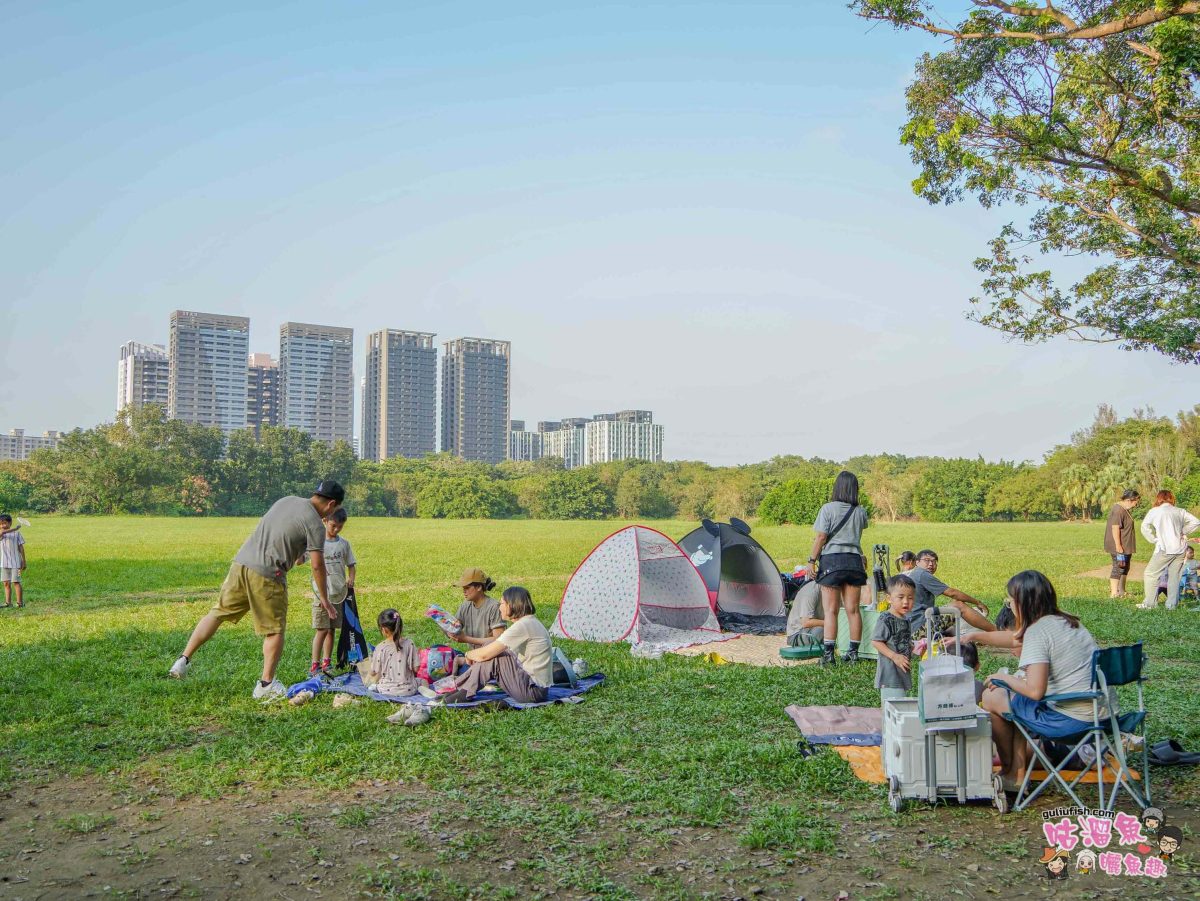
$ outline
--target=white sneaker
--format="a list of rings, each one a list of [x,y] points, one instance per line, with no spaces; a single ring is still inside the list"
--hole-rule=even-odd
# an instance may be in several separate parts
[[[412,716],[416,705],[406,703],[401,705],[397,710],[386,718],[387,722],[395,724],[404,723],[408,718]]]
[[[432,716],[430,709],[426,706],[422,705],[413,705],[417,707],[408,718],[404,721],[404,725],[409,726],[418,726],[427,723],[431,720]]]
[[[267,685],[263,686],[260,681],[256,683],[253,693],[254,699],[263,700],[270,700],[286,696],[286,687],[276,678]]]
[[[169,676],[176,679],[180,679],[184,678],[190,666],[190,662],[185,656],[180,656],[173,664],[169,671]]]

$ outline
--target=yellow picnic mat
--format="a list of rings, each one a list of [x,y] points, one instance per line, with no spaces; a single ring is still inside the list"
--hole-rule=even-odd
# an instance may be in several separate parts
[[[833,750],[849,763],[855,776],[861,781],[873,784],[886,784],[886,779],[883,766],[880,746],[858,746],[848,745],[838,746],[831,746]]]
[[[760,636],[756,635],[743,635],[735,639],[690,646],[672,651],[673,653],[685,656],[704,656],[713,664],[738,663],[762,667],[809,665],[818,663],[820,658],[814,658],[795,660],[787,660],[779,656],[780,648],[786,646],[786,638],[781,635]]]

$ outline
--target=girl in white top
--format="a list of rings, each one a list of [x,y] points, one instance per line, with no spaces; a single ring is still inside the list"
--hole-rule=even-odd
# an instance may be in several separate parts
[[[471,664],[470,669],[457,677],[458,689],[444,696],[444,703],[453,704],[472,699],[488,681],[495,680],[501,689],[517,702],[534,703],[545,701],[550,687],[553,683],[553,662],[551,638],[546,628],[534,615],[535,609],[529,592],[524,587],[514,586],[504,590],[500,604],[501,617],[512,624],[494,640],[485,646],[474,648],[466,655]]]
[[[1141,527],[1142,534],[1154,544],[1154,551],[1146,567],[1144,578],[1144,602],[1138,606],[1142,609],[1154,609],[1157,605],[1157,586],[1163,572],[1167,572],[1167,609],[1176,609],[1179,599],[1180,576],[1188,543],[1187,535],[1200,528],[1200,520],[1187,511],[1175,506],[1175,496],[1169,490],[1160,490],[1157,495],[1153,507],[1146,516]]]

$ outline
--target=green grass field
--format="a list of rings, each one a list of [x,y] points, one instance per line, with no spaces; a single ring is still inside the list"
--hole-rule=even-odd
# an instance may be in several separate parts
[[[877,705],[872,666],[772,669],[712,665],[693,658],[636,659],[626,647],[563,642],[570,656],[582,656],[610,679],[585,702],[518,714],[441,711],[428,726],[416,731],[387,726],[385,705],[367,704],[335,711],[324,698],[301,708],[262,706],[249,697],[261,660],[249,619],[223,630],[197,656],[189,678],[179,683],[164,676],[195,622],[211,606],[230,559],[253,525],[252,519],[42,518],[28,528],[27,609],[0,615],[0,783],[8,789],[75,776],[99,776],[122,787],[153,784],[180,798],[217,798],[237,791],[346,786],[369,779],[404,779],[470,809],[485,805],[487,827],[535,836],[542,865],[522,870],[526,888],[555,886],[616,896],[633,891],[607,878],[613,854],[628,854],[630,845],[598,840],[560,869],[546,852],[574,830],[596,830],[617,812],[626,843],[650,842],[670,829],[711,829],[743,847],[802,857],[831,853],[847,824],[905,830],[918,821],[928,832],[952,836],[974,824],[989,823],[998,843],[1012,839],[1015,826],[1000,827],[987,807],[887,812],[882,790],[858,782],[841,759],[828,753],[805,759],[796,754],[797,732],[782,711],[788,703]],[[937,548],[945,581],[989,602],[1001,601],[1007,577],[1021,568],[1040,568],[1055,581],[1063,607],[1080,615],[1102,644],[1145,640],[1151,660],[1148,695],[1153,738],[1174,735],[1189,749],[1200,749],[1200,613],[1133,613],[1131,603],[1107,600],[1107,581],[1080,575],[1105,564],[1099,524],[940,525],[902,524],[872,526],[864,539],[901,549]],[[435,643],[442,633],[419,614],[431,601],[454,607],[461,595],[452,583],[464,566],[482,566],[503,586],[522,583],[532,591],[541,621],[551,623],[565,582],[586,551],[618,525],[580,522],[459,522],[352,519],[345,532],[359,559],[360,610],[368,623],[387,605],[400,609],[417,644]],[[309,654],[307,569],[293,572],[290,628],[280,676],[287,683],[305,677]],[[812,531],[803,527],[762,528],[754,532],[783,568],[807,558]],[[1186,809],[1200,799],[1200,781],[1179,770],[1157,772],[1156,801]],[[1010,816],[1035,841],[1036,813]],[[678,539],[692,524],[671,521],[657,526]],[[985,654],[985,670],[1002,665]]]

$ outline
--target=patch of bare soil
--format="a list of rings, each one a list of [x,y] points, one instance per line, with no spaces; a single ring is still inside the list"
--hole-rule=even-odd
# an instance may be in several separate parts
[[[251,791],[236,797],[213,800],[166,798],[148,786],[119,794],[96,780],[61,781],[41,786],[22,786],[0,796],[0,899],[66,899],[95,897],[296,899],[373,897],[428,898],[799,898],[849,901],[872,898],[1127,898],[1192,899],[1200,896],[1200,883],[1180,861],[1164,881],[1095,875],[1051,883],[1037,862],[1043,844],[1037,823],[1027,817],[1001,817],[985,807],[953,816],[944,811],[925,811],[898,826],[888,815],[870,810],[846,811],[836,852],[799,857],[741,847],[738,829],[675,828],[652,833],[635,827],[617,811],[597,817],[595,828],[572,835],[553,852],[522,834],[520,826],[489,824],[486,809],[472,820],[438,815],[450,805],[420,785],[376,782],[334,794],[300,791]],[[1167,810],[1168,819],[1189,820],[1187,812]]]
[[[1140,588],[1146,565],[1145,563],[1133,562],[1130,567],[1130,571],[1127,576],[1127,589],[1134,594],[1140,594]],[[1111,577],[1111,566],[1105,566],[1099,568],[1079,573],[1077,577],[1102,579],[1107,580]]]

